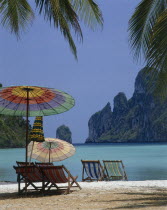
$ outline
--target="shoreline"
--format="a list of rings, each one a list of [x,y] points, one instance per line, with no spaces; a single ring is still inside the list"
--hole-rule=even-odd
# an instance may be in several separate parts
[[[144,142],[140,141],[124,141],[116,142],[104,141],[102,142],[90,142],[76,143],[72,143],[72,145],[77,146],[88,146],[88,145],[90,146],[93,145],[91,146],[96,145],[167,145],[167,141],[142,141]],[[3,149],[1,150],[10,149],[25,149],[25,147],[2,147],[4,148],[0,148],[0,150]]]
[[[146,188],[152,188],[159,189],[159,188],[163,189],[167,189],[167,180],[148,180],[144,181],[108,181],[90,182],[78,182],[84,191],[85,189],[92,190],[105,190],[122,189],[128,189],[139,188],[137,189]],[[3,193],[17,192],[18,188],[18,186],[17,182],[0,182],[0,192]],[[25,183],[20,184],[23,186],[24,184]]]

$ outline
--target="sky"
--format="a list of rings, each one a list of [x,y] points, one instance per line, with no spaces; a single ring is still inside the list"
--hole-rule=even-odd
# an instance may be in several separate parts
[[[15,85],[31,85],[58,89],[68,93],[75,98],[75,107],[68,111],[62,114],[44,117],[44,129],[45,137],[56,137],[56,129],[63,124],[69,127],[72,133],[73,143],[84,143],[88,135],[88,121],[92,114],[100,110],[110,101],[113,110],[113,98],[120,92],[124,92],[128,99],[132,96],[134,89],[134,83],[138,72],[143,66],[143,64],[134,62],[130,47],[128,41],[128,22],[135,8],[140,1],[138,0],[110,0],[106,1],[96,0],[102,11],[104,20],[104,25],[103,30],[99,30],[94,32],[83,26],[83,31],[84,39],[83,43],[76,42],[78,53],[78,61],[75,60],[69,48],[68,44],[64,39],[60,32],[59,32],[44,21],[43,17],[37,15],[33,23],[24,34],[22,34],[20,41],[7,30],[1,27],[0,42],[1,49],[0,52],[0,64],[1,78],[0,82],[5,87]],[[33,117],[29,120],[33,123],[34,119]]]

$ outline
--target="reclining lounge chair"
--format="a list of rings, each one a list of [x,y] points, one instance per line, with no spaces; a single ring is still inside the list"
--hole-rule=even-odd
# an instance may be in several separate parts
[[[105,177],[104,170],[99,160],[81,160],[83,166],[82,177],[82,181],[100,181],[104,180]],[[87,176],[88,177],[84,178],[85,174],[85,172]]]
[[[107,177],[106,179],[109,180],[128,180],[127,177],[125,170],[125,168],[123,164],[122,160],[103,160],[104,165],[104,169],[106,173]]]
[[[33,188],[33,190],[41,191],[48,186],[49,182],[48,181],[45,177],[43,177],[42,173],[38,167],[34,165],[30,166],[13,166],[16,171],[17,175],[18,189],[18,193],[20,194],[24,192],[27,192],[27,188],[30,186],[34,187]],[[21,182],[24,183],[25,183],[25,188],[24,186],[21,190]],[[41,186],[36,186],[35,183],[41,183]]]
[[[77,177],[73,177],[70,173],[65,167],[66,166],[60,165],[62,166],[51,166],[43,167],[45,166],[40,167],[41,170],[43,174],[46,178],[51,184],[48,188],[48,192],[52,187],[56,187],[57,190],[65,189],[64,195],[65,194],[71,193],[70,192],[71,187],[78,187],[80,190],[81,188],[77,181],[76,182]],[[67,183],[67,186],[59,186],[59,184],[63,184],[61,183]],[[73,186],[74,183],[77,186]],[[46,192],[44,188],[43,190],[45,192]]]

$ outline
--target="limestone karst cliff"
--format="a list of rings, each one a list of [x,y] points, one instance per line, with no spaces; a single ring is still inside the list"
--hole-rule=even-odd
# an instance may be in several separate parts
[[[119,93],[114,99],[114,103],[113,112],[109,103],[100,111],[92,115],[88,123],[89,131],[89,136],[86,141],[86,143],[92,143],[99,142],[97,143],[110,142],[167,142],[167,101],[161,101],[153,95],[153,88],[156,81],[156,74],[151,88],[147,81],[150,79],[149,75],[146,76],[146,69],[142,69],[138,74],[135,81],[135,89],[132,97],[128,101],[124,93]]]

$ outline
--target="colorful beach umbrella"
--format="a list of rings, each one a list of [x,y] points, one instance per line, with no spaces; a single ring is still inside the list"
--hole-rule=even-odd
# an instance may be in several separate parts
[[[59,90],[50,88],[33,86],[13,86],[9,87],[6,87],[0,88],[0,114],[10,115],[15,116],[26,116],[26,163],[27,161],[27,156],[28,134],[28,117],[31,116],[44,116],[58,114],[66,111],[73,107],[75,103],[73,98],[69,95],[66,93]]]
[[[37,160],[41,162],[54,162],[61,161],[68,158],[73,155],[74,155],[75,151],[75,147],[71,144],[65,141],[59,139],[53,138],[45,138],[45,141],[43,142],[34,142],[34,146],[33,146],[33,142],[30,142],[28,146],[28,156],[32,155],[31,154],[32,149],[32,145],[33,147],[32,158]]]
[[[44,116],[58,114],[64,112],[68,110],[74,106],[74,100],[71,96],[66,93],[59,90],[49,88],[33,86],[14,86],[10,87],[0,88],[0,114],[12,115],[17,116],[30,116]],[[28,111],[27,108],[27,104],[28,106]]]

